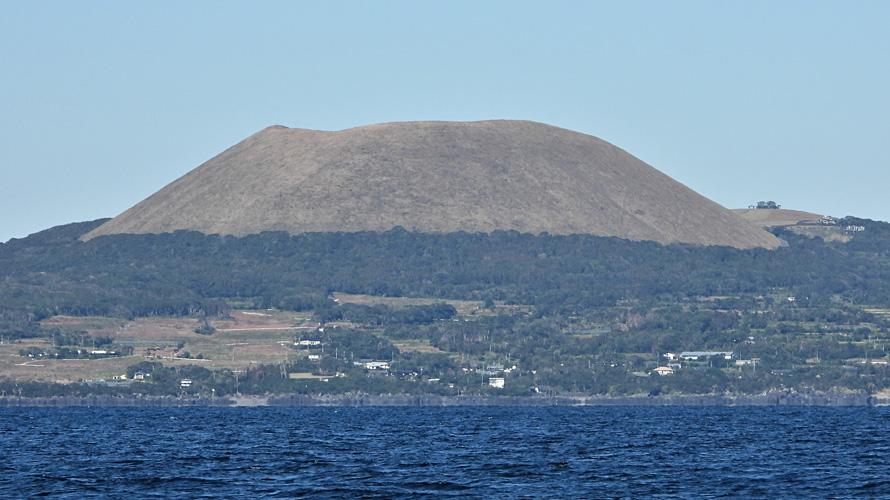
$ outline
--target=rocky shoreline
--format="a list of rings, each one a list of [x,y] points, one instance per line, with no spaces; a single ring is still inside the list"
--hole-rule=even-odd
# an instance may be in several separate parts
[[[360,394],[336,395],[294,395],[242,396],[207,398],[124,396],[57,397],[47,398],[9,397],[0,398],[0,407],[66,407],[89,406],[112,407],[161,407],[184,406],[230,407],[274,406],[279,407],[303,407],[418,406],[431,407],[464,406],[685,406],[693,407],[712,406],[802,406],[865,407],[890,405],[890,398],[862,392],[814,392],[776,391],[757,395],[685,395],[627,396],[619,397],[588,395],[568,395],[549,397],[534,396],[524,397],[496,396],[382,395]]]
[[[881,406],[890,404],[890,400],[878,398],[866,393],[809,392],[780,391],[757,395],[674,395],[614,397],[608,396],[586,396],[578,395],[547,397],[452,396],[420,395],[287,395],[270,397],[267,404],[271,406],[547,406]]]

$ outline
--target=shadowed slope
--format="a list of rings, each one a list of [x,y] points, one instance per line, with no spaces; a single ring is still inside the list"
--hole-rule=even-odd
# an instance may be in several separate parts
[[[385,231],[397,226],[429,232],[516,230],[521,232],[563,234],[584,233],[640,240],[773,248],[779,245],[775,238],[611,144],[591,136],[538,123],[522,121],[489,121],[481,122],[415,122],[383,124],[332,132],[270,127],[238,143],[84,237],[118,233],[157,233],[185,229],[203,232],[242,235],[277,229],[291,233],[370,230]]]

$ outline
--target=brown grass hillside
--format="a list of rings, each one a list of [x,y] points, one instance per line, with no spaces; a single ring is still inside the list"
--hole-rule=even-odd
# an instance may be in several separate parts
[[[292,233],[344,231],[386,231],[396,226],[427,232],[516,230],[521,232],[561,234],[582,233],[651,241],[775,248],[779,243],[773,236],[696,193],[619,148],[595,137],[539,123],[523,121],[487,121],[479,122],[415,122],[382,124],[333,132],[315,131],[274,126],[263,130],[213,158],[84,237],[118,233],[158,233],[186,229],[208,233],[243,235],[275,229]]]

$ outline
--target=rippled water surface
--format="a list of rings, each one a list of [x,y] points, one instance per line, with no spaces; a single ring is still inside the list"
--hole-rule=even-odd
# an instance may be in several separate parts
[[[717,498],[890,498],[890,447],[887,440],[890,415],[888,408],[714,408],[653,407],[517,408],[489,407],[439,408],[263,408],[2,408],[0,418],[0,498],[250,498]]]

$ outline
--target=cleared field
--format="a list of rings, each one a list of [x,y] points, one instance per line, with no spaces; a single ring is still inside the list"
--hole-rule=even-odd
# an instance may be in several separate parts
[[[823,215],[809,212],[785,209],[732,209],[732,212],[746,220],[766,227],[785,226],[791,226],[803,223],[810,223],[814,224],[824,217]]]
[[[425,298],[397,297],[388,297],[365,295],[358,295],[339,293],[333,293],[333,298],[341,304],[348,303],[370,306],[377,305],[385,305],[391,307],[399,307],[429,305],[436,303],[446,303],[454,307],[460,315],[472,314],[481,312],[484,304],[482,301],[448,300]]]
[[[111,318],[58,316],[44,321],[42,325],[57,327],[64,332],[78,332],[92,337],[105,336],[114,338],[114,343],[133,348],[133,356],[118,356],[96,359],[61,359],[21,356],[18,352],[31,346],[46,349],[53,347],[48,339],[23,339],[14,343],[0,344],[0,375],[17,379],[69,383],[84,380],[110,380],[126,373],[127,367],[145,360],[160,362],[169,366],[196,364],[212,369],[227,369],[242,371],[252,364],[274,364],[290,361],[307,354],[292,347],[295,337],[318,327],[318,323],[310,323],[306,314],[277,311],[234,311],[229,319],[214,320],[209,323],[218,331],[211,336],[194,333],[200,321],[193,318],[138,318],[130,322]],[[187,352],[191,359],[181,358]],[[194,359],[199,355],[204,359]]]
[[[294,373],[290,373],[289,376],[290,379],[310,379],[319,380],[331,378],[330,376],[318,375],[313,375],[312,373],[300,372],[296,372]]]
[[[249,365],[287,363],[308,355],[309,351],[295,348],[293,342],[307,333],[317,331],[319,324],[310,320],[312,313],[271,310],[235,310],[226,318],[210,319],[209,324],[217,330],[213,335],[204,335],[194,332],[203,322],[195,318],[141,317],[130,321],[118,318],[57,316],[43,321],[42,325],[85,340],[82,346],[69,346],[92,350],[89,337],[109,337],[114,339],[114,345],[132,349],[132,355],[92,359],[62,359],[23,356],[18,353],[32,346],[44,350],[53,347],[51,339],[21,339],[12,344],[0,344],[0,375],[21,380],[49,381],[67,383],[82,381],[111,380],[125,374],[128,367],[142,361],[160,362],[169,366],[196,364],[215,370],[228,369],[242,373]],[[383,304],[393,308],[447,302],[462,315],[471,317],[492,314],[480,301],[439,300],[428,298],[398,298],[336,293],[333,297],[340,302],[370,305]],[[426,340],[398,340],[394,344],[400,351],[409,352],[444,354]],[[497,306],[514,309],[521,306]],[[341,322],[340,326],[351,326]]]
[[[884,317],[890,317],[890,309],[864,309],[865,311],[870,313],[873,314]]]
[[[8,377],[19,380],[30,380],[44,382],[70,383],[85,380],[109,380],[126,372],[126,367],[141,361],[138,357],[113,357],[98,359],[34,359],[18,355],[18,350],[37,343],[29,342],[20,344],[5,344],[0,347],[0,376]]]
[[[395,308],[411,306],[429,305],[436,303],[446,303],[454,307],[458,314],[465,317],[482,316],[497,314],[497,311],[484,308],[484,301],[478,301],[443,299],[408,297],[389,297],[366,295],[348,294],[335,292],[331,295],[339,304],[349,303],[369,306],[384,305]],[[530,311],[531,307],[527,305],[507,305],[500,301],[495,301],[495,308],[502,311],[506,310],[512,313],[523,311]]]
[[[784,227],[793,232],[810,237],[820,237],[827,241],[839,241],[846,242],[852,239],[852,235],[844,233],[842,226],[835,224],[820,225],[820,220],[826,217],[835,220],[829,217],[814,213],[783,209],[733,209],[732,212],[746,220],[762,227]]]
[[[393,345],[401,352],[414,352],[434,354],[443,354],[447,351],[443,351],[431,345],[429,340],[423,339],[419,339],[417,340],[401,341],[393,342]]]

